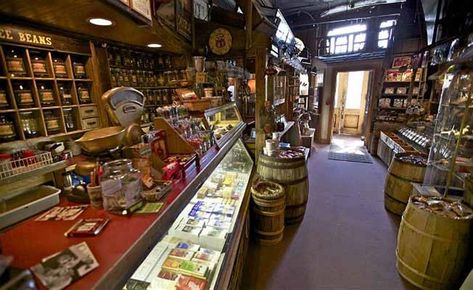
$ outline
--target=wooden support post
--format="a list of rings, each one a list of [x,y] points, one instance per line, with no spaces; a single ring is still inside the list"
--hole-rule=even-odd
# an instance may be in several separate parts
[[[252,0],[246,0],[246,8],[245,12],[246,20],[246,48],[247,50],[251,48],[252,44],[253,21],[253,9]]]
[[[267,122],[267,114],[265,106],[265,72],[266,68],[267,54],[266,47],[259,47],[255,49],[256,63],[256,73],[255,77],[256,81],[256,98],[255,121],[256,134],[255,149],[255,155],[257,162],[262,150],[264,146],[265,140],[265,134],[264,127]]]

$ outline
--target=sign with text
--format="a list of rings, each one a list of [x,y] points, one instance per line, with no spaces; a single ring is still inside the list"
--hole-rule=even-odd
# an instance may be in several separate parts
[[[38,46],[53,47],[53,36],[45,34],[16,28],[7,26],[0,26],[0,41],[4,41],[25,44],[29,45]]]

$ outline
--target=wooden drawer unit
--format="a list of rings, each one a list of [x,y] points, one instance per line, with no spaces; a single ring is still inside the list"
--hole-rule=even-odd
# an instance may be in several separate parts
[[[85,130],[94,129],[99,127],[100,123],[99,119],[96,117],[92,118],[82,119],[81,121],[82,129]]]
[[[79,109],[80,115],[82,119],[96,117],[98,117],[98,111],[96,106],[86,106],[84,107],[80,107]]]

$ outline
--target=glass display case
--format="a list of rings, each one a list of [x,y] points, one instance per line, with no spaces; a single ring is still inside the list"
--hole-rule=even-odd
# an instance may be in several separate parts
[[[142,289],[214,289],[221,272],[222,265],[224,261],[235,225],[239,218],[240,208],[245,197],[253,166],[253,162],[241,140],[238,139],[219,164],[196,192],[191,200],[180,213],[168,230],[167,234],[156,244],[125,285],[124,289],[133,289],[137,285],[143,285]]]
[[[204,114],[208,123],[210,129],[212,130],[218,145],[224,144],[236,129],[237,127],[244,126],[244,123],[236,105],[233,101],[232,103],[227,104],[219,107],[206,110]]]
[[[440,106],[435,128],[433,144],[430,151],[429,158],[429,165],[427,170],[424,184],[442,188],[441,193],[448,189],[463,189],[463,181],[466,174],[473,172],[473,125],[472,110],[473,108],[471,90],[472,92],[473,70],[470,68],[465,68],[458,65],[450,68],[445,76],[443,92],[440,101]]]

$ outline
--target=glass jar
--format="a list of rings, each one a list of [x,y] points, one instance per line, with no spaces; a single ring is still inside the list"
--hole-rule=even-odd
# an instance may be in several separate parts
[[[10,106],[9,104],[6,90],[2,89],[0,89],[0,109],[6,109],[10,108]]]
[[[53,61],[53,66],[56,78],[67,78],[67,74],[66,67],[64,60],[63,60],[59,58],[55,58]]]
[[[20,116],[21,124],[22,129],[26,138],[31,138],[36,137],[40,135],[39,126],[37,119],[35,117],[33,112],[29,111],[25,112],[20,112]]]
[[[34,107],[35,105],[32,93],[32,91],[21,84],[17,84],[15,85],[14,86],[14,93],[16,101],[18,107],[23,108]]]
[[[72,97],[70,89],[62,85],[60,85],[59,88],[59,92],[61,100],[62,105],[72,105]]]
[[[85,65],[81,62],[77,62],[77,61],[73,63],[74,77],[79,79],[83,79],[86,78],[86,74]]]
[[[91,100],[88,88],[83,86],[84,85],[79,84],[77,89],[78,93],[79,101],[81,104],[86,104],[91,103]]]
[[[115,212],[125,210],[141,200],[141,196],[140,195],[142,190],[141,179],[141,172],[138,170],[132,167],[132,161],[128,159],[121,159],[109,162],[106,162],[103,166],[104,173],[101,177],[101,182],[103,201],[105,210]]]
[[[65,126],[68,132],[77,130],[74,118],[73,109],[71,108],[64,108],[63,110]]]
[[[40,85],[38,92],[39,92],[40,100],[42,106],[51,106],[55,105],[55,100],[54,98],[52,89],[50,89],[43,85]]]
[[[45,58],[39,55],[36,55],[31,58],[31,60],[32,70],[34,75],[40,77],[45,77],[49,76],[47,69]]]
[[[12,120],[4,114],[0,114],[0,142],[7,142],[15,140],[17,136],[14,124]]]
[[[47,131],[49,135],[59,133],[61,129],[60,118],[60,117],[54,114],[56,112],[52,111],[44,111],[44,117]]]
[[[18,51],[14,49],[10,49],[6,54],[6,60],[8,72],[9,72],[11,76],[25,76],[27,73],[25,67],[24,59]]]

